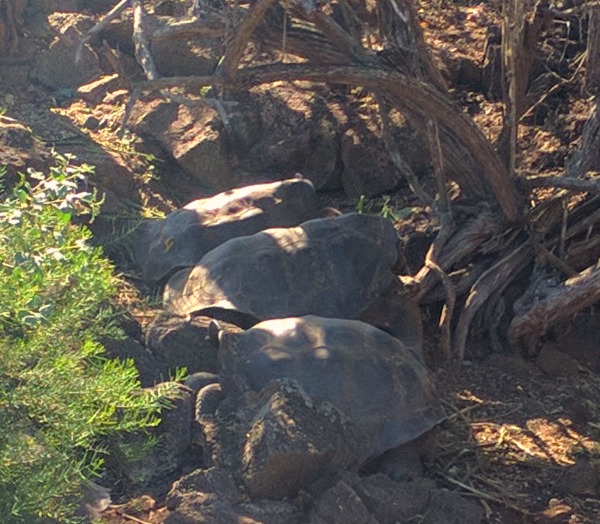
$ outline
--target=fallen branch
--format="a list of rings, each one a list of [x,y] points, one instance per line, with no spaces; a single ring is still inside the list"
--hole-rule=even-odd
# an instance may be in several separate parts
[[[538,188],[557,188],[585,192],[596,193],[600,193],[600,179],[583,179],[570,177],[552,176],[529,176],[521,179],[523,184],[529,189]]]
[[[558,321],[569,317],[600,300],[600,264],[595,264],[567,280],[547,293],[546,297],[533,304],[529,309],[514,317],[508,329],[508,338],[513,346],[517,346],[523,342],[530,348],[546,332],[549,326]]]

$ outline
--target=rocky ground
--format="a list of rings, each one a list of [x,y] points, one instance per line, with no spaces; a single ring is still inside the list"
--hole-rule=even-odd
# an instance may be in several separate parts
[[[54,37],[44,22],[46,12],[29,20],[12,52],[0,57],[0,140],[0,163],[9,165],[9,178],[27,167],[43,168],[49,162],[51,149],[96,166],[95,185],[107,195],[102,216],[93,227],[123,276],[121,303],[128,312],[128,346],[108,346],[113,354],[131,356],[144,351],[144,330],[157,317],[157,290],[142,283],[123,252],[121,241],[142,217],[161,216],[214,189],[219,190],[270,176],[303,173],[317,184],[323,202],[349,211],[365,205],[395,213],[400,234],[433,230],[435,225],[401,180],[390,174],[390,164],[378,137],[369,95],[359,91],[305,96],[305,86],[257,89],[234,100],[254,109],[231,122],[234,162],[223,162],[214,111],[207,107],[178,110],[157,99],[142,102],[132,112],[130,131],[117,135],[129,93],[128,83],[106,74],[99,83],[93,79],[109,71],[110,53],[105,49],[74,67],[71,53],[57,45],[40,60],[40,53]],[[567,325],[557,326],[534,362],[510,352],[491,352],[487,337],[470,341],[466,362],[442,364],[436,337],[439,308],[434,305],[424,308],[426,354],[448,416],[438,432],[436,451],[429,457],[424,480],[476,503],[489,523],[591,523],[600,521],[600,388],[599,325],[594,311],[587,311]],[[545,40],[536,91],[540,100],[522,121],[520,166],[524,173],[560,173],[580,134],[590,103],[582,93],[580,65],[584,39],[577,19],[557,20]],[[495,72],[486,61],[486,37],[499,23],[498,13],[487,2],[442,2],[421,2],[422,27],[439,66],[452,86],[453,95],[490,138],[499,132],[502,106],[493,90]],[[166,485],[158,484],[116,494],[114,503],[101,517],[105,523],[163,523],[170,513],[165,506]],[[92,24],[84,15],[52,15],[54,28],[70,27],[73,39]],[[405,155],[415,171],[426,169],[411,136],[404,139]],[[128,35],[117,23],[106,36],[108,42],[118,42],[125,52]],[[181,65],[164,45],[162,67]],[[389,494],[387,482],[377,478],[368,489]],[[348,474],[342,489],[358,490],[358,481]],[[223,490],[232,489],[223,478],[209,479]],[[248,136],[259,129],[262,137],[250,148]],[[381,176],[365,179],[366,171],[376,171]],[[128,75],[140,74],[131,63]],[[390,197],[360,199],[384,193]],[[216,57],[206,56],[209,66]],[[340,171],[341,164],[354,168]],[[150,375],[157,370],[141,369]]]

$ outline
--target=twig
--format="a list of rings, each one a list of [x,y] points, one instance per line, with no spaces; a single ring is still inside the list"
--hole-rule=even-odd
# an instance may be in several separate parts
[[[82,38],[77,48],[75,58],[76,63],[80,61],[83,48],[92,38],[95,35],[101,31],[124,10],[129,6],[131,0],[121,0],[118,4],[113,7],[110,11],[103,16],[101,20],[86,33]]]
[[[125,131],[126,125],[129,120],[132,111],[135,104],[141,95],[141,91],[134,88],[131,93],[124,110],[120,125],[120,129],[118,130],[117,134],[121,139]]]
[[[505,500],[497,496],[484,492],[453,478],[449,476],[444,474],[440,474],[440,476],[449,482],[458,486],[462,488],[472,495],[488,500],[499,503],[505,506],[515,510],[523,514],[530,514],[527,510]]]
[[[473,404],[465,407],[461,409],[459,409],[453,404],[443,399],[442,398],[442,403],[447,407],[451,408],[455,412],[445,418],[448,422],[454,419],[459,418],[464,422],[469,423],[471,422],[466,416],[469,412],[473,410],[481,407],[481,404]]]
[[[207,97],[197,98],[191,99],[180,95],[168,94],[168,98],[174,102],[178,103],[185,106],[190,107],[201,105],[206,105],[215,109],[222,121],[226,130],[230,130],[231,126],[227,113],[225,109],[225,104],[232,106],[239,104],[236,102],[225,102],[225,103],[218,99]]]
[[[519,52],[523,50],[523,39],[525,24],[523,0],[511,0],[502,4],[503,12],[502,34],[504,75],[508,84],[505,95],[505,109],[504,125],[507,129],[508,139],[507,163],[510,176],[515,176],[517,146],[517,138],[520,112],[521,98],[524,94],[522,86],[524,80],[518,77],[518,62],[521,58]]]
[[[565,258],[565,248],[567,231],[569,211],[568,206],[567,199],[563,197],[562,202],[563,213],[562,217],[561,230],[559,244],[559,260],[562,262]]]
[[[549,264],[557,269],[566,275],[570,277],[574,276],[578,273],[565,262],[560,258],[555,255],[548,249],[540,243],[536,243],[535,246],[536,253],[544,258]]]
[[[153,523],[138,518],[118,510],[119,515],[128,520],[130,520],[139,524],[151,524]]]

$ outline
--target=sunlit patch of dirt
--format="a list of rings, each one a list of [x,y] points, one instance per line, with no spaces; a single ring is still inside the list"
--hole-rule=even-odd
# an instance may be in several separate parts
[[[600,501],[593,477],[585,488],[572,488],[562,480],[583,462],[598,465],[600,461],[600,429],[598,409],[588,413],[589,420],[578,419],[573,403],[583,402],[600,394],[600,381],[596,375],[584,374],[577,378],[561,379],[544,375],[532,364],[525,363],[517,368],[515,357],[508,356],[481,363],[471,362],[450,372],[439,372],[439,381],[444,390],[449,419],[443,426],[439,436],[439,454],[435,468],[443,482],[479,500],[486,508],[489,523],[551,522],[588,523],[600,521]]]

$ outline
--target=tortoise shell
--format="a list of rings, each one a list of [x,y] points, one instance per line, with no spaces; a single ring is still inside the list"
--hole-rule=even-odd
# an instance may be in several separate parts
[[[339,318],[358,318],[361,312],[395,280],[391,269],[396,260],[398,240],[392,222],[381,217],[353,213],[336,217],[311,220],[293,228],[272,228],[253,235],[231,239],[205,255],[195,267],[180,271],[171,277],[166,286],[164,296],[164,307],[178,314],[207,314],[217,308],[236,311],[260,320],[309,314]]]
[[[165,219],[144,221],[134,236],[132,243],[133,257],[142,271],[143,279],[150,281],[160,281],[181,268],[193,266],[208,252],[229,239],[239,236],[252,234],[268,228],[294,226],[320,215],[318,199],[313,186],[309,180],[299,177],[271,183],[254,185],[223,192],[209,198],[199,199],[169,214]]]
[[[239,396],[248,391],[260,392],[270,381],[283,378],[295,381],[314,402],[329,402],[356,424],[372,442],[372,456],[377,456],[388,450],[415,439],[443,420],[444,415],[434,394],[434,388],[426,367],[400,340],[362,321],[306,316],[264,321],[245,331],[237,333],[221,332],[219,338],[220,377],[225,395]]]

